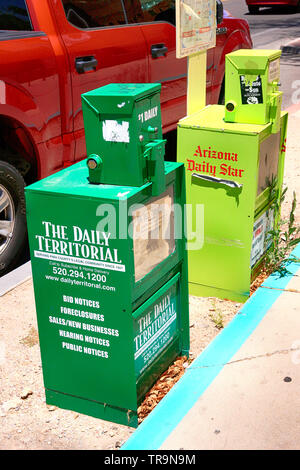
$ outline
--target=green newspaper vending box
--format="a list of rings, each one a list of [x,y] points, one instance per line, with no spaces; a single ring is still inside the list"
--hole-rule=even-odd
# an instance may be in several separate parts
[[[255,51],[243,51],[242,58],[243,66],[235,66],[236,80],[230,82],[226,75],[226,103],[235,102],[236,106],[235,120],[229,121],[226,106],[207,106],[198,112],[179,121],[177,159],[185,164],[186,174],[187,202],[192,208],[188,218],[189,235],[188,233],[189,287],[190,294],[200,296],[211,296],[244,302],[249,296],[251,282],[258,273],[264,256],[272,241],[268,235],[269,230],[275,227],[279,217],[279,213],[274,213],[274,197],[279,198],[283,180],[287,121],[287,113],[276,108],[273,115],[278,117],[274,120],[269,116],[268,123],[261,123],[261,114],[268,115],[265,101],[257,102],[257,114],[255,114],[255,104],[242,104],[242,89],[236,85],[240,83],[239,72],[257,78],[257,71],[261,68],[262,55],[258,54],[256,62]],[[275,65],[272,73],[267,67],[262,83],[268,82],[268,77],[278,77],[278,63],[275,75]],[[270,64],[270,51],[266,51],[264,65]],[[235,58],[236,63],[240,64],[235,54],[229,54],[230,59]],[[245,69],[250,62],[255,72]],[[278,54],[273,51],[274,57],[278,58]],[[249,123],[245,122],[249,113]],[[237,121],[242,114],[241,122]],[[268,99],[265,93],[263,99]],[[256,115],[258,122],[254,123]]]
[[[133,186],[140,186],[149,180],[150,165],[148,159],[144,157],[145,149],[152,147],[156,150],[162,146],[162,131],[160,101],[161,84],[110,84],[86,93],[82,97],[82,105],[85,127],[87,155],[97,154],[103,160],[101,166],[101,183],[106,184]],[[155,183],[164,172],[162,166],[156,165]]]
[[[134,427],[138,424],[137,409],[150,387],[177,356],[189,354],[189,339],[187,270],[185,242],[178,234],[183,233],[183,224],[178,207],[182,209],[185,202],[184,166],[179,163],[163,163],[163,187],[159,195],[155,183],[156,166],[151,157],[151,144],[160,146],[159,140],[139,139],[140,135],[146,135],[152,118],[135,135],[136,148],[123,155],[127,160],[134,159],[135,166],[128,160],[128,167],[140,177],[146,173],[148,178],[139,185],[100,183],[102,166],[105,179],[116,173],[116,180],[120,181],[116,162],[121,158],[119,146],[127,147],[128,142],[109,140],[104,151],[97,140],[102,139],[103,121],[99,118],[94,125],[94,133],[89,128],[87,147],[92,147],[94,153],[85,160],[26,188],[27,215],[34,287],[46,400],[49,404]],[[128,131],[131,137],[136,125],[135,108],[141,106],[137,96],[142,94],[147,106],[146,95],[154,90],[148,85],[129,85],[127,92],[133,102],[126,115],[123,109],[119,119],[111,119]],[[94,108],[85,107],[85,125],[90,113],[101,112],[101,98]],[[161,150],[154,157],[158,160],[164,154]],[[94,94],[104,94],[100,88]],[[139,165],[139,160],[144,159],[143,164]],[[121,122],[129,122],[128,127]]]

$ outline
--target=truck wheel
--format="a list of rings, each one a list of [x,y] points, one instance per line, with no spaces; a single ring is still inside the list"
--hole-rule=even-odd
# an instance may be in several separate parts
[[[26,216],[24,190],[24,180],[18,171],[11,165],[6,162],[0,161],[0,276],[4,275],[16,265],[27,243],[27,235]]]
[[[250,14],[257,14],[259,11],[259,7],[257,6],[250,6],[249,4],[248,9]]]

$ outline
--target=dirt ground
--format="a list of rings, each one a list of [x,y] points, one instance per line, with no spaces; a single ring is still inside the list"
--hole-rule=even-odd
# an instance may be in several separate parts
[[[1,365],[0,427],[0,449],[115,449],[120,447],[128,438],[134,430],[130,428],[46,405],[45,401],[36,322],[32,282],[29,280],[5,295],[1,300],[1,312],[5,311],[5,315],[1,313],[0,336],[5,345],[4,359]],[[210,299],[191,297],[190,304],[191,358],[196,357],[219,331],[214,322],[210,316],[222,312],[222,320],[226,325],[238,310],[241,304],[215,299]]]
[[[32,282],[30,279],[0,298],[0,372],[1,376],[0,391],[0,449],[5,450],[13,449],[38,450],[104,450],[120,448],[135,430],[130,428],[46,405],[44,392]],[[197,357],[202,351],[241,308],[242,304],[211,298],[190,297],[190,312],[191,358]],[[299,146],[297,136],[300,119],[296,114],[290,117],[288,143],[284,182],[288,187],[288,193],[282,208],[282,218],[288,217],[293,191],[296,191],[299,200],[299,185],[300,171]],[[299,203],[296,210],[296,222],[300,223]]]

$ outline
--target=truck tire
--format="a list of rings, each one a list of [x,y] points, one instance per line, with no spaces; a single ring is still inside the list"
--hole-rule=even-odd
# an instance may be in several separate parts
[[[26,215],[24,189],[25,184],[22,176],[13,166],[6,162],[0,160],[0,277],[12,269],[18,262],[24,250],[27,243],[27,234]]]

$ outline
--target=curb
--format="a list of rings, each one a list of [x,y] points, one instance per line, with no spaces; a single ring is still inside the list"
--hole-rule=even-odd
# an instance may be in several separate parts
[[[0,278],[0,297],[32,277],[31,267],[31,263],[29,260],[28,262],[19,267]]]
[[[292,262],[292,257],[288,267],[290,275],[281,277],[273,273],[256,291],[248,300],[237,314],[225,328],[221,331],[198,357],[192,363],[181,378],[119,450],[158,450],[163,443],[180,422],[186,415],[230,360],[253,332],[282,293],[286,292],[286,287],[294,275],[299,272],[300,267],[299,263]],[[290,255],[300,258],[300,242]]]

